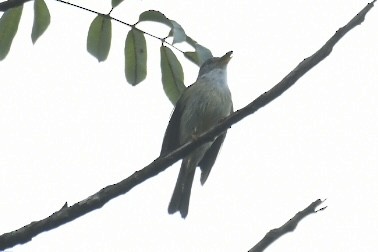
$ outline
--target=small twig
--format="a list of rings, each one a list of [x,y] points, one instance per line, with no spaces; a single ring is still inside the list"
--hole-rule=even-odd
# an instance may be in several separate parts
[[[108,14],[104,14],[88,8],[75,4],[66,1],[60,0],[56,0],[56,1],[84,10],[98,15],[102,15],[106,16],[110,19],[120,23],[124,25],[128,26],[133,29],[135,29],[145,34],[146,35],[159,40],[163,42],[161,43],[168,45],[173,48],[182,53],[184,53],[184,52],[171,43],[166,40],[167,37],[159,37],[143,30],[136,27],[136,25],[138,22],[135,24],[131,24],[113,17],[109,15],[112,12],[113,8],[111,10]]]
[[[327,207],[324,207],[318,210],[314,209],[319,206],[319,205],[325,201],[318,199],[312,203],[307,207],[303,210],[299,212],[292,218],[279,228],[273,229],[267,233],[263,239],[259,242],[251,249],[250,248],[249,252],[260,252],[264,250],[271,244],[286,233],[294,231],[299,222],[300,221],[304,218],[309,215],[325,209]]]

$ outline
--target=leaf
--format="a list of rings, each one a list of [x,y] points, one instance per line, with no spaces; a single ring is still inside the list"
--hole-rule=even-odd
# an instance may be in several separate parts
[[[112,6],[112,8],[114,8],[120,4],[120,3],[124,1],[122,0],[112,0],[111,4]]]
[[[197,53],[192,51],[186,51],[188,52],[184,52],[184,56],[192,62],[198,66],[200,66],[199,59]]]
[[[0,19],[0,60],[3,60],[7,55],[9,53],[12,42],[17,32],[23,8],[23,4],[19,6],[14,8],[12,8],[4,12]]]
[[[132,85],[136,85],[145,79],[147,74],[147,52],[146,41],[143,33],[136,29],[131,29],[128,33],[126,38],[124,51],[125,57],[125,73],[127,81]]]
[[[32,39],[33,45],[37,40],[46,30],[50,23],[50,14],[46,4],[44,0],[35,0],[34,3],[34,19],[31,37]]]
[[[178,43],[185,41],[186,41],[186,35],[184,30],[181,25],[176,22],[177,21],[171,20],[170,20],[172,24],[172,28],[169,34],[169,36],[173,36],[173,44]]]
[[[165,15],[158,11],[152,10],[148,10],[150,11],[146,11],[140,14],[138,23],[139,22],[145,21],[149,21],[158,22],[164,24],[172,28],[172,24],[171,22]]]
[[[200,66],[208,59],[213,57],[211,51],[205,47],[197,43],[194,47],[195,47],[195,51],[193,52],[184,52],[184,56],[190,60],[197,65]]]
[[[180,63],[174,53],[168,48],[162,45],[160,49],[161,59],[161,64],[162,78],[163,88],[167,96],[174,105],[175,105],[182,93],[185,89],[184,80],[184,75],[182,67]]]
[[[106,60],[110,50],[112,29],[111,26],[111,20],[106,16],[102,15],[98,15],[92,22],[89,28],[87,39],[87,51],[91,54],[98,59],[99,62]]]
[[[201,66],[206,60],[208,60],[210,58],[214,57],[213,56],[210,50],[207,48],[197,43],[195,47],[196,52],[199,59],[199,62]]]
[[[189,44],[194,48],[196,47],[194,46],[198,43],[190,37],[188,36],[186,36],[186,42]]]

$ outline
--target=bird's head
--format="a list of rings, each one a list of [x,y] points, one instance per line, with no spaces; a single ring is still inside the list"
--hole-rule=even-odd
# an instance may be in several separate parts
[[[198,77],[200,77],[216,69],[223,69],[225,70],[229,61],[231,60],[233,51],[228,51],[224,56],[220,57],[215,57],[211,58],[204,62],[200,68]]]

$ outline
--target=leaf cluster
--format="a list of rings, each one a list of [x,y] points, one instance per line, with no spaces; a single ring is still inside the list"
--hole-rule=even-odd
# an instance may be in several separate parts
[[[149,10],[140,14],[138,21],[134,24],[130,24],[117,19],[110,16],[111,11],[124,1],[122,0],[111,0],[112,9],[108,14],[104,14],[61,0],[56,1],[96,14],[88,29],[87,38],[87,51],[100,62],[105,61],[109,54],[112,38],[112,22],[119,22],[131,28],[126,35],[124,50],[124,71],[127,82],[134,86],[142,82],[147,77],[147,57],[148,53],[146,39],[146,35],[161,41],[160,54],[160,65],[162,78],[163,88],[170,101],[175,104],[178,99],[185,88],[184,81],[184,74],[183,69],[172,48],[181,53],[192,62],[199,66],[206,60],[212,56],[211,51],[198,43],[193,39],[187,35],[181,25],[177,22],[168,18],[161,12],[154,10]],[[17,32],[23,9],[23,4],[27,1],[8,0],[7,3],[9,7],[0,18],[0,60],[2,60],[8,55],[14,38]],[[44,0],[34,0],[34,18],[31,36],[32,41],[34,44],[43,33],[47,30],[51,20],[49,9]],[[138,24],[142,22],[156,22],[169,27],[170,29],[166,37],[159,37],[144,31],[138,28]],[[188,43],[193,49],[193,51],[182,51],[174,45],[178,43]],[[167,41],[168,38],[172,38],[172,43]]]

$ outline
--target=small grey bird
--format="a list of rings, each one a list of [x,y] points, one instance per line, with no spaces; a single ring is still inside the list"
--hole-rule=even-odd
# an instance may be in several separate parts
[[[229,115],[233,110],[233,105],[230,91],[227,84],[227,65],[231,58],[232,50],[221,57],[214,57],[207,60],[200,68],[196,82],[184,90],[176,105],[166,130],[161,151],[161,156],[175,149],[216,125],[221,120]],[[226,131],[211,142],[205,143],[183,158],[182,164],[180,170],[174,191],[167,211],[172,214],[179,210],[183,219],[187,216],[192,185],[196,168],[198,165],[201,170],[201,176],[200,180],[202,185],[205,183],[214,164],[221,146],[226,136]]]

